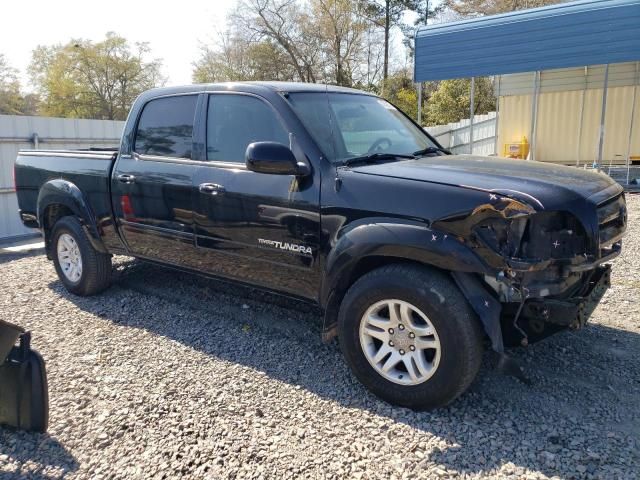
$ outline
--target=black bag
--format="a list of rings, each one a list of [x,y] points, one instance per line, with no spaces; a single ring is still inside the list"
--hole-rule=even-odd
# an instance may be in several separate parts
[[[48,386],[44,361],[40,354],[30,348],[30,333],[5,322],[0,322],[0,350],[0,416],[0,424],[31,431],[40,432],[46,432],[48,425]],[[11,347],[7,354],[8,338],[13,338]],[[19,345],[15,346],[16,337],[20,338]]]

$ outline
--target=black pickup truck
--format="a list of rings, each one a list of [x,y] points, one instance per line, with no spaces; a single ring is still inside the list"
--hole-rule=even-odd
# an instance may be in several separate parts
[[[15,164],[15,178],[21,218],[26,226],[40,228],[61,281],[72,294],[91,295],[109,287],[112,254],[121,254],[274,291],[318,304],[325,313],[323,336],[326,341],[337,335],[347,361],[357,378],[378,396],[393,403],[414,408],[432,408],[449,403],[467,389],[478,372],[485,342],[505,359],[504,347],[527,344],[562,329],[582,327],[609,284],[610,266],[605,263],[619,253],[627,217],[623,189],[604,174],[528,161],[450,154],[401,111],[383,99],[357,90],[308,84],[250,82],[154,89],[139,96],[130,112],[118,151],[21,151]]]

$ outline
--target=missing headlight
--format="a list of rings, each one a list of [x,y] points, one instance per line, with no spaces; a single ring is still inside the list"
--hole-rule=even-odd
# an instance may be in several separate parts
[[[585,231],[580,222],[572,215],[562,212],[541,212],[529,217],[529,223],[522,239],[522,245],[521,258],[557,259],[570,258],[586,253],[587,248]]]

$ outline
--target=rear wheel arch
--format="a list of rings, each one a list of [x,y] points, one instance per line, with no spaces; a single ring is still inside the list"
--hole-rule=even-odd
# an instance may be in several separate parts
[[[49,246],[50,248],[51,233],[57,221],[67,216],[72,216],[78,219],[94,249],[102,253],[108,253],[100,236],[95,217],[89,204],[80,190],[76,185],[68,181],[60,179],[54,179],[44,184],[40,190],[38,198],[38,221],[44,235],[47,254],[50,255]]]
[[[44,235],[45,248],[48,258],[51,259],[51,235],[55,224],[62,218],[69,216],[76,216],[75,212],[66,205],[58,203],[52,203],[45,207],[41,214],[40,226]]]

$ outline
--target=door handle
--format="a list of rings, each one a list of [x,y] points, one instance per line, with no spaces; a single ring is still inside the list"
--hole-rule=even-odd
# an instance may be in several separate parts
[[[128,184],[133,184],[135,181],[135,177],[134,175],[126,174],[121,174],[117,176],[117,178],[121,183]]]
[[[220,195],[224,193],[226,189],[222,185],[210,183],[203,183],[199,185],[199,192],[215,196],[216,195]]]

